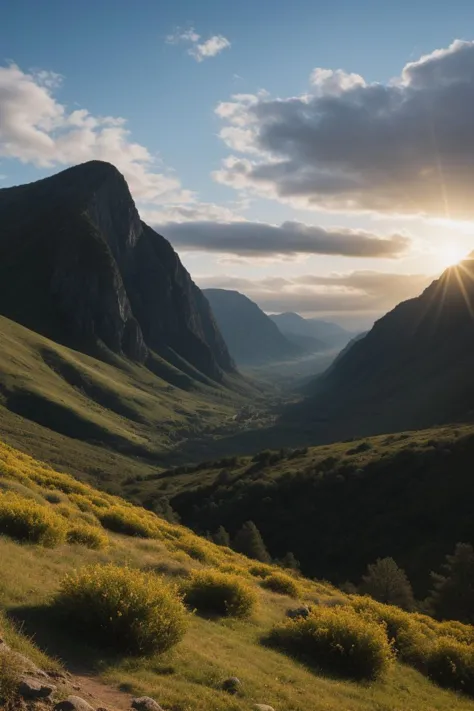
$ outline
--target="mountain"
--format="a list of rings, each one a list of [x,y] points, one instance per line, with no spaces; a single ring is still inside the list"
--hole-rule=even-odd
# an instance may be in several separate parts
[[[317,429],[323,427],[332,438],[422,427],[472,416],[474,409],[474,370],[471,363],[474,350],[474,259],[467,259],[457,266],[448,269],[419,296],[402,303],[376,323],[370,332],[355,344],[322,376],[314,383],[313,395],[299,409],[299,416],[307,422],[318,422]]]
[[[232,356],[238,364],[246,365],[286,359],[296,357],[303,353],[297,345],[290,342],[280,331],[277,326],[257,305],[244,295],[236,291],[221,289],[204,289],[204,293],[210,304],[220,330],[223,335]]]
[[[288,338],[292,338],[299,337],[305,339],[307,338],[316,340],[316,350],[325,350],[344,347],[351,337],[351,334],[337,324],[316,319],[305,319],[296,313],[290,312],[270,315],[270,317],[277,325],[281,332]]]
[[[66,170],[54,176],[30,184],[0,190],[0,313],[53,340],[86,352],[95,352],[104,345],[108,350],[142,363],[150,361],[150,352],[156,352],[185,371],[190,366],[213,380],[221,381],[225,372],[233,372],[234,365],[213,317],[207,301],[192,280],[169,243],[141,221],[125,180],[115,167],[105,162],[93,161]]]

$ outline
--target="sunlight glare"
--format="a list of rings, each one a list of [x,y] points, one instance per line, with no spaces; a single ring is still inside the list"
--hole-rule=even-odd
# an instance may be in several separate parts
[[[457,244],[454,243],[446,245],[438,251],[438,255],[442,264],[444,268],[447,268],[455,265],[462,261],[467,256],[465,248]]]

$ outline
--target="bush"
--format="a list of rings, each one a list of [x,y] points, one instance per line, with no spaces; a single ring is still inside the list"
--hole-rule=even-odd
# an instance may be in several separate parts
[[[157,525],[155,527],[146,515],[140,515],[133,510],[126,507],[114,506],[102,511],[98,511],[97,515],[102,525],[109,530],[118,533],[145,538],[154,538],[158,537]]]
[[[282,573],[272,573],[261,581],[260,585],[264,588],[283,595],[287,595],[294,598],[298,597],[299,593],[298,585],[295,582],[291,577]]]
[[[68,576],[63,580],[57,599],[58,605],[67,617],[89,641],[114,650],[132,654],[147,654],[166,651],[181,640],[186,628],[186,612],[176,588],[166,582],[159,576],[126,567],[120,567],[110,564],[86,567]]]
[[[320,607],[313,609],[308,617],[290,620],[273,628],[265,641],[272,646],[300,658],[304,661],[324,671],[357,680],[378,678],[389,668],[393,655],[383,627],[375,622],[363,618],[349,607],[334,608]]]
[[[88,548],[96,550],[102,549],[108,546],[109,541],[107,535],[97,527],[86,525],[76,525],[69,529],[67,536],[68,543],[82,545]]]
[[[15,494],[0,494],[0,534],[4,534],[20,541],[38,543],[45,546],[52,547],[64,541],[66,533],[66,527],[62,518],[45,505],[38,504],[32,500],[25,499]]]
[[[351,605],[363,618],[382,624],[385,628],[388,639],[394,650],[402,661],[419,669],[423,667],[427,650],[430,641],[420,623],[416,622],[412,616],[395,606],[381,604],[367,597],[357,597],[352,600]]]
[[[248,570],[249,570],[250,574],[256,577],[261,578],[265,578],[273,574],[274,570],[270,565],[261,564],[256,564],[249,566]]]
[[[9,651],[4,651],[0,650],[0,708],[6,710],[10,708],[17,708],[15,703],[18,699],[18,689],[20,681],[20,677],[21,669],[17,657]]]
[[[474,696],[474,648],[448,637],[438,639],[433,645],[427,663],[427,673],[430,678],[441,686],[459,691]]]
[[[190,580],[183,585],[184,598],[187,605],[201,613],[237,617],[246,617],[251,613],[256,603],[256,596],[254,590],[245,581],[242,577],[213,570],[193,571]]]

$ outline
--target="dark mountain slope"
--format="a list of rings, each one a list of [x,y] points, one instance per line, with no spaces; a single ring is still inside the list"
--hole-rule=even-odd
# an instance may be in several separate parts
[[[206,376],[219,380],[234,367],[206,300],[193,282],[169,243],[141,221],[123,176],[110,164],[94,161],[67,170],[52,177],[27,185],[0,190],[0,313],[57,341],[91,353],[102,342],[108,349],[141,362],[147,361],[150,349],[171,360],[183,359]]]
[[[238,364],[253,364],[265,362],[283,360],[301,355],[302,351],[297,345],[290,342],[266,314],[253,302],[245,296],[236,291],[220,289],[205,289],[204,293],[211,306],[220,330],[223,335],[232,356]]]
[[[361,340],[353,345],[328,372],[315,382],[313,396],[291,413],[290,418],[296,416],[308,422],[318,422],[335,439],[341,436],[421,427],[471,416],[474,406],[474,370],[472,366],[474,351],[474,260],[468,260],[447,270],[418,297],[402,303],[375,324],[371,331]]]

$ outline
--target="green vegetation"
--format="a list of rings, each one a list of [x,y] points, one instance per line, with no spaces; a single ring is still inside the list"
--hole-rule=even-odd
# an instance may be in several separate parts
[[[83,524],[79,524],[71,527],[67,533],[67,543],[83,545],[94,550],[99,550],[107,547],[109,541],[107,535],[102,531],[96,527]]]
[[[199,477],[171,470],[163,478],[172,507],[178,512],[183,523],[200,532],[217,530],[220,525],[225,526],[232,540],[247,520],[254,521],[273,560],[281,560],[289,549],[293,552],[304,574],[330,580],[336,584],[347,582],[358,583],[370,564],[380,558],[393,558],[406,573],[413,587],[416,598],[423,599],[432,589],[431,571],[437,570],[458,541],[463,541],[472,529],[471,512],[467,502],[474,498],[474,480],[470,473],[474,449],[474,429],[472,425],[459,425],[421,431],[379,436],[358,442],[344,442],[299,450],[278,450],[273,455],[267,452],[251,458],[240,457],[236,464],[225,466],[226,477],[221,476],[222,467],[200,466]],[[143,496],[153,486],[154,481],[142,481]]]
[[[30,499],[23,498],[16,494],[8,492],[0,495],[0,533],[8,535],[20,541],[26,541],[41,544],[45,546],[55,546],[62,542],[66,535],[66,527],[63,519],[50,509]]]
[[[455,548],[454,555],[446,555],[446,562],[443,567],[444,574],[432,574],[434,581],[434,589],[428,602],[438,618],[443,619],[456,619],[468,624],[474,624],[474,550],[471,544],[458,543]]]
[[[270,573],[261,581],[260,585],[264,588],[276,593],[289,596],[295,598],[299,596],[299,588],[296,582],[289,575],[282,573]]]
[[[313,642],[305,650],[292,651],[260,644],[274,628],[283,625],[290,600],[263,588],[260,583],[271,576],[282,574],[281,568],[246,558],[234,551],[201,538],[179,525],[173,524],[112,495],[98,491],[0,443],[0,488],[58,513],[68,530],[84,524],[84,515],[95,521],[95,528],[108,536],[109,546],[97,550],[65,541],[53,549],[0,534],[0,559],[7,574],[0,579],[0,635],[13,649],[25,654],[44,669],[57,669],[59,664],[40,651],[45,648],[67,666],[80,665],[88,675],[138,695],[151,695],[165,708],[199,711],[247,711],[258,703],[289,711],[323,708],[327,711],[377,711],[390,708],[408,708],[412,711],[474,711],[474,701],[433,684],[428,670],[430,653],[440,639],[449,638],[471,650],[474,646],[473,629],[458,622],[442,622],[357,596],[348,597],[329,584],[296,577],[301,603],[315,608],[311,615],[332,611],[331,619],[351,619],[347,631],[331,625],[331,634],[346,640],[363,628],[381,630],[388,646],[388,627],[379,617],[402,616],[418,655],[401,667],[399,651],[386,671],[369,684],[352,682],[354,669],[368,669],[367,658],[377,657],[368,640],[355,645],[366,652],[354,664],[340,654],[323,662],[303,660]],[[179,643],[160,653],[131,655],[119,647],[129,638],[130,628],[120,626],[116,612],[124,603],[126,613],[138,599],[146,616],[163,595],[150,595],[154,583],[171,591],[172,603],[180,605],[187,628]],[[249,588],[257,603],[249,617],[203,616],[184,611],[178,595],[199,573],[235,579]],[[101,511],[118,509],[139,515],[155,533],[150,538],[105,531],[98,518]],[[87,600],[88,621],[90,613],[107,617],[107,599],[117,598],[104,626],[95,623],[93,635],[84,634],[88,626],[77,619],[78,605],[65,617],[57,603],[63,594],[62,580],[81,582],[71,588],[74,599]],[[221,690],[224,679],[235,676],[243,682],[239,694],[231,697]],[[132,586],[145,579],[147,583],[134,601],[129,594]],[[49,503],[50,492],[58,492],[60,503]],[[123,641],[108,648],[116,633]],[[400,622],[397,641],[400,648],[403,628]],[[127,579],[118,585],[114,571]],[[318,632],[318,638],[330,639],[330,633]],[[125,601],[116,590],[128,590]],[[37,646],[33,646],[29,637],[34,636]],[[126,650],[135,648],[126,641]]]
[[[240,576],[209,570],[193,571],[190,580],[184,583],[183,588],[185,602],[190,608],[206,614],[244,618],[250,615],[254,609],[257,601],[256,594],[250,585]]]
[[[232,547],[237,551],[248,557],[253,558],[262,562],[267,563],[272,560],[266,548],[265,544],[259,531],[255,524],[251,521],[247,521],[237,533],[232,543]]]
[[[187,627],[184,608],[176,590],[156,575],[113,565],[95,565],[66,576],[62,583],[56,601],[68,621],[89,640],[113,650],[133,654],[147,654],[166,651],[181,640]]]
[[[411,585],[404,571],[398,567],[393,558],[378,559],[375,563],[368,566],[367,573],[363,576],[359,591],[363,594],[367,594],[380,602],[392,605],[396,605],[406,610],[413,610],[415,606],[415,602]]]
[[[474,697],[474,652],[473,647],[458,641],[450,637],[444,637],[435,642],[427,660],[427,672],[429,677],[441,686],[460,691]]]
[[[21,669],[16,658],[10,652],[0,649],[0,707],[6,711],[14,708],[14,705],[17,700],[17,694],[21,676],[20,677]]]
[[[375,679],[387,672],[392,661],[392,652],[383,628],[374,622],[364,620],[349,608],[335,608],[321,607],[314,610],[309,617],[296,619],[274,627],[267,638],[268,644],[298,657],[317,668],[346,677],[356,679]]]

